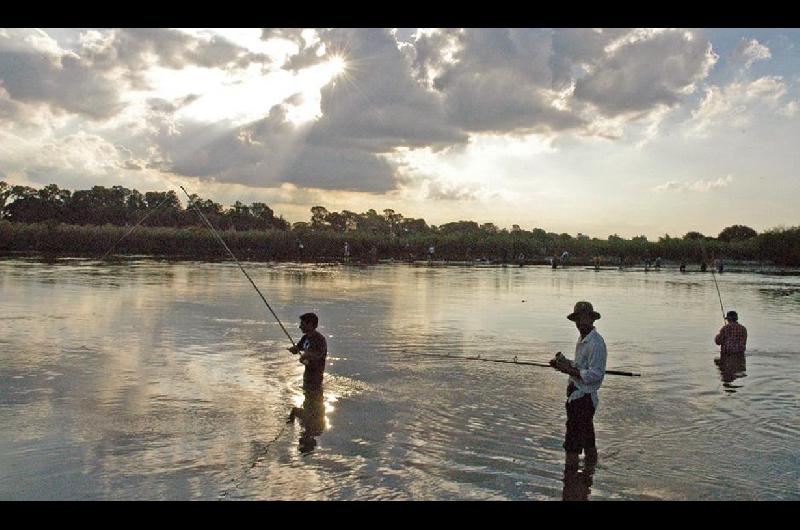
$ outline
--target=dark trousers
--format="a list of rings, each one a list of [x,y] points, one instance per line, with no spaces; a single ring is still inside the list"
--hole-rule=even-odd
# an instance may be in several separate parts
[[[593,420],[595,409],[590,395],[587,394],[578,399],[566,403],[567,416],[565,441],[563,445],[564,449],[568,452],[580,453],[587,450],[596,450]]]

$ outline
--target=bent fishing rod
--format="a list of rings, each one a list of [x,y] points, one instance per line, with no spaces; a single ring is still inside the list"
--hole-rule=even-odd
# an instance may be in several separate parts
[[[291,336],[283,325],[279,318],[273,310],[260,290],[235,256],[210,222],[195,204],[191,197],[182,185],[180,186],[181,190],[187,195],[190,204],[205,222],[217,239],[227,251],[231,257],[236,263],[255,289],[280,326],[283,331],[289,339],[293,347],[297,346]]]
[[[431,357],[469,361],[491,362],[495,363],[523,365],[553,368],[550,364],[532,361],[522,360],[518,360],[516,356],[511,360],[481,358],[480,356],[474,357],[455,356],[439,354],[421,354],[405,351],[403,352],[408,355],[413,355],[421,357]],[[614,375],[634,377],[641,377],[641,373],[615,370],[606,370],[605,374],[610,375]]]

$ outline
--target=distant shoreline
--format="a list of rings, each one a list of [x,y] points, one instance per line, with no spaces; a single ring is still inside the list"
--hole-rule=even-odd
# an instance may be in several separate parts
[[[279,264],[312,265],[324,267],[338,266],[365,267],[379,265],[403,265],[415,267],[445,267],[501,268],[514,269],[529,267],[551,268],[550,264],[543,259],[529,260],[520,267],[519,263],[509,263],[476,261],[442,260],[417,260],[413,261],[388,259],[379,259],[377,263],[358,261],[348,261],[340,257],[305,261],[268,259],[239,260],[244,264]],[[144,260],[174,262],[233,263],[232,259],[223,257],[218,258],[173,254],[174,255],[141,254],[121,255],[117,254],[108,256],[104,261],[111,263],[120,263]],[[26,251],[0,251],[0,261],[20,259],[46,263],[56,263],[68,261],[97,261],[100,256],[74,255],[61,253]],[[747,273],[780,276],[800,276],[800,267],[783,267],[766,263],[749,261],[740,263],[734,262],[727,264],[723,274]],[[651,266],[647,271],[642,264],[623,267],[614,267],[604,266],[597,270],[588,263],[575,263],[565,266],[559,266],[556,270],[576,270],[590,272],[644,272],[656,274],[660,272],[679,272],[679,263],[666,260],[658,270]],[[711,274],[711,270],[701,271],[697,265],[686,269],[685,274]]]
[[[395,262],[461,265],[551,265],[554,260],[557,267],[594,267],[596,258],[600,270],[642,268],[649,261],[648,270],[655,270],[659,260],[663,268],[677,268],[683,261],[688,272],[700,269],[700,262],[706,262],[709,272],[715,259],[722,260],[724,271],[768,269],[775,272],[800,267],[800,260],[794,258],[794,240],[766,241],[762,239],[737,242],[669,238],[658,242],[594,239],[544,240],[525,233],[474,233],[470,232],[410,234],[395,237],[357,231],[339,232],[328,230],[222,230],[221,235],[238,260],[268,262],[348,262],[366,264],[390,261]],[[199,227],[178,228],[142,226],[135,228],[112,225],[76,225],[45,223],[15,223],[0,220],[0,256],[24,256],[100,258],[108,253],[109,258],[124,256],[146,256],[157,259],[220,261],[229,259],[227,252],[208,229]],[[764,252],[784,256],[780,261],[760,258]],[[345,258],[345,243],[350,257]]]

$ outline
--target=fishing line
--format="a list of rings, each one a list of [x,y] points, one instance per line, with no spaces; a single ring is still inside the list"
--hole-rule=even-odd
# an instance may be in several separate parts
[[[278,323],[283,331],[289,339],[293,347],[296,345],[292,338],[255,283],[232,252],[205,215],[199,210],[190,196],[183,186],[180,186],[189,199],[189,203],[201,217],[217,239],[227,251],[256,290],[259,295]]]
[[[142,223],[153,213],[159,209],[171,197],[167,194],[163,200],[152,210],[145,215],[138,223],[131,228],[117,241],[116,241],[100,259],[104,260],[108,255],[123,239],[129,235]]]
[[[518,360],[516,356],[511,360],[481,358],[480,355],[476,357],[471,357],[455,356],[439,354],[421,354],[406,351],[402,352],[407,355],[412,355],[422,357],[431,357],[449,359],[499,363],[506,364],[511,364],[532,366],[552,368],[548,363],[544,363],[526,360]],[[641,377],[641,373],[637,373],[625,371],[613,370],[606,370],[604,374],[611,375],[616,375],[634,377]]]
[[[272,445],[277,441],[286,430],[288,422],[283,424],[277,435],[272,440],[266,444],[264,448],[258,455],[254,461],[247,467],[239,478],[234,480],[233,486],[225,490],[218,496],[218,500],[223,500],[231,491],[239,489],[244,480],[245,480],[250,472],[267,454]]]

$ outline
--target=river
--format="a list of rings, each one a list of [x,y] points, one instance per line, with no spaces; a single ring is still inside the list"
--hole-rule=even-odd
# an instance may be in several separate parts
[[[301,364],[286,350],[290,342],[240,270],[232,263],[174,262],[139,257],[110,263],[79,259],[42,260],[4,257],[0,262],[0,499],[116,499],[559,500],[567,497],[606,500],[800,499],[800,371],[797,322],[800,309],[800,277],[731,272],[716,275],[725,310],[735,309],[749,332],[746,366],[728,373],[712,362],[720,355],[712,339],[723,322],[713,275],[673,270],[590,270],[584,267],[472,267],[383,264],[368,267],[316,264],[248,263],[244,265],[296,341],[299,314],[316,312],[330,349],[322,395],[303,396]],[[566,317],[577,300],[589,300],[603,317],[595,323],[608,345],[608,368],[642,373],[641,377],[606,376],[595,421],[600,459],[595,469],[565,475],[563,448],[566,376],[547,368],[419,356],[427,354],[546,361],[558,350],[572,358],[578,331]],[[318,425],[285,422],[290,409],[304,404],[320,411]]]

